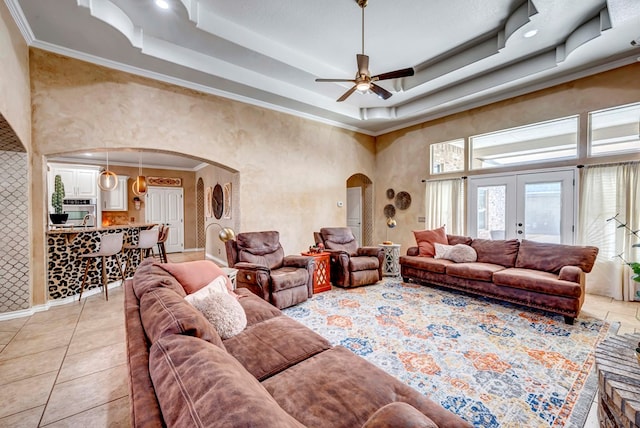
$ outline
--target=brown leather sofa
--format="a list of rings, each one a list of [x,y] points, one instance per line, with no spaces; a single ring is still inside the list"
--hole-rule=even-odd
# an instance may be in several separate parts
[[[328,341],[245,289],[236,290],[247,318],[247,327],[239,334],[223,341],[212,326],[195,308],[184,300],[185,290],[174,277],[151,260],[145,260],[138,268],[133,278],[125,283],[125,315],[130,394],[131,423],[133,427],[240,427],[353,427],[376,428],[389,426],[400,427],[470,427],[470,424],[345,348],[331,345]]]
[[[411,247],[399,260],[403,280],[452,288],[480,295],[499,299],[564,315],[566,323],[572,324],[579,313],[585,297],[585,274],[591,271],[598,252],[598,248],[542,243],[526,240],[496,240],[474,239],[467,237],[447,235],[449,245],[464,244],[469,245],[475,249],[478,257],[477,262],[467,263],[455,263],[450,260],[419,256],[418,247]]]
[[[263,231],[239,233],[235,240],[230,240],[225,243],[229,267],[238,269],[236,280],[237,288],[247,288],[252,292],[280,309],[292,306],[305,301],[313,295],[313,272],[315,268],[314,258],[295,255],[284,256],[284,251],[279,241],[279,231]]]
[[[322,229],[314,234],[316,244],[322,243],[326,251],[330,253],[330,273],[331,281],[334,285],[347,288],[374,284],[382,279],[382,271],[384,260],[384,250],[379,247],[359,247],[351,229],[347,227],[331,227]]]

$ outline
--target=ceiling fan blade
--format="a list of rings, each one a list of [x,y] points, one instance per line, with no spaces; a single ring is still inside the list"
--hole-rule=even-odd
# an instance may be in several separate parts
[[[379,97],[385,100],[391,97],[392,95],[390,92],[383,88],[377,85],[372,83],[370,87],[370,90],[375,93]]]
[[[317,82],[348,82],[355,83],[355,80],[353,79],[325,79],[319,78],[314,80]]]
[[[400,78],[404,77],[413,76],[415,72],[413,68],[405,68],[407,69],[402,69],[385,73],[372,77],[372,80],[380,81],[385,80]]]
[[[357,58],[358,74],[363,75],[361,74],[369,75],[369,58],[367,55],[361,54],[357,54]]]
[[[337,102],[341,102],[345,100],[355,91],[357,87],[355,85],[346,92],[338,99],[337,98]]]

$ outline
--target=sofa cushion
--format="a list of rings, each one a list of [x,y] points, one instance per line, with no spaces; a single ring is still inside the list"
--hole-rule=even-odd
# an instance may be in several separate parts
[[[164,336],[175,334],[182,334],[197,337],[216,345],[224,349],[222,341],[217,332],[202,314],[173,290],[166,288],[158,288],[149,291],[143,295],[140,301],[140,317],[147,336],[152,344]]]
[[[331,344],[321,336],[289,317],[282,315],[259,323],[249,327],[239,334],[225,341],[225,346],[228,352],[233,356],[254,376],[259,380],[265,379],[324,350],[331,348]]]
[[[374,365],[341,346],[336,346],[303,361],[263,381],[264,386],[284,410],[306,426],[315,427],[347,428],[360,427],[380,408],[392,402],[406,402],[431,419],[440,427],[472,427],[459,417]]]
[[[201,340],[189,336],[173,335],[161,339],[152,346],[150,353],[150,373],[165,423],[169,427],[187,427],[234,426],[278,428],[303,426],[281,408],[258,381],[245,370],[236,359],[219,348]]]
[[[309,279],[309,273],[307,269],[292,267],[283,267],[272,271],[271,272],[271,276],[272,292],[274,293],[280,291],[307,284]]]
[[[279,240],[279,232],[275,231],[264,231],[260,232],[247,232],[238,234],[237,239],[238,261],[256,264],[267,267],[270,269],[277,269],[283,266],[284,252]]]
[[[374,413],[365,423],[361,428],[387,428],[391,427],[396,428],[439,428],[432,420],[409,404],[401,402],[395,402],[384,406]]]
[[[575,266],[580,268],[586,273],[590,272],[595,262],[596,257],[598,253],[598,248],[590,246],[579,246],[543,243],[527,240],[523,240],[520,245],[515,265],[518,268],[532,269],[555,273],[558,273],[563,266]]]
[[[192,303],[195,308],[201,312],[214,328],[222,339],[226,339],[234,336],[241,332],[247,326],[247,319],[243,307],[238,303],[237,299],[231,296],[227,293],[212,293],[203,298]]]
[[[473,240],[471,237],[455,235],[451,235],[447,234],[447,240],[449,245],[454,245],[458,244],[471,245],[471,244]]]
[[[160,264],[154,262],[153,258],[147,258],[137,267],[133,279],[133,290],[137,298],[139,299],[149,290],[157,288],[170,288],[182,297],[186,295],[185,291],[176,278],[160,267]]]
[[[445,245],[437,243],[434,243],[436,254],[434,258],[438,258],[450,260],[456,263],[462,263],[475,262],[477,259],[477,254],[471,246],[463,244],[449,245]]]
[[[495,272],[505,269],[503,266],[489,263],[476,262],[474,263],[455,263],[451,264],[446,267],[446,274],[454,276],[468,279],[491,282]]]
[[[320,234],[324,242],[325,248],[329,250],[337,250],[344,251],[351,256],[356,255],[358,247],[357,241],[350,228],[338,227],[333,228],[321,228]]]
[[[510,268],[495,273],[493,277],[493,281],[496,285],[507,286],[524,290],[552,295],[568,297],[580,297],[583,293],[581,285],[574,282],[559,280],[557,275],[552,273],[535,270],[516,268]]]
[[[403,266],[426,270],[430,272],[439,273],[443,274],[446,273],[446,267],[454,263],[453,261],[445,259],[437,259],[429,257],[413,256],[400,256],[400,264]]]
[[[357,256],[349,258],[349,271],[354,272],[368,270],[374,270],[378,269],[380,265],[380,261],[377,257],[365,256]]]
[[[474,239],[470,245],[475,249],[478,256],[477,261],[479,262],[495,264],[507,267],[514,267],[517,255],[518,255],[519,242],[517,239],[507,240],[498,240]]]
[[[234,291],[239,297],[238,303],[244,308],[247,319],[247,327],[274,317],[282,315],[282,312],[277,308],[254,294],[249,290],[245,288],[239,288]]]
[[[435,250],[434,243],[447,244],[449,243],[447,237],[444,226],[433,230],[429,230],[413,231],[419,250],[419,256],[432,257],[435,255]]]
[[[222,269],[213,262],[208,260],[197,260],[195,261],[176,263],[168,263],[158,264],[161,268],[165,270],[175,277],[182,286],[187,294],[194,293],[207,285],[219,276],[223,276],[227,285],[227,289],[231,292],[232,288],[232,284]]]

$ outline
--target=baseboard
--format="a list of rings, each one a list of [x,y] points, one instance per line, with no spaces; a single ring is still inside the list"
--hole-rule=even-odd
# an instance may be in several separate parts
[[[219,258],[209,253],[205,253],[205,258],[206,260],[210,260],[217,264],[219,266],[224,267],[228,267],[228,265],[227,261]]]

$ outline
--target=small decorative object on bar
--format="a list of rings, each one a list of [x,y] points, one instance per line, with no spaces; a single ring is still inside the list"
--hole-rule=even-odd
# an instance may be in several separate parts
[[[98,177],[98,186],[101,190],[106,191],[111,191],[115,190],[118,184],[118,179],[117,175],[113,172],[109,170],[109,153],[107,150],[106,155],[106,169],[102,170]]]
[[[56,175],[54,179],[54,190],[51,198],[52,206],[54,209],[54,213],[49,214],[52,224],[65,224],[68,218],[68,213],[64,213],[62,207],[65,194],[64,184],[60,175]]]
[[[140,210],[141,206],[141,199],[137,196],[136,195],[133,199],[135,209],[138,210]]]
[[[146,194],[147,190],[147,184],[146,177],[142,175],[142,162],[141,157],[143,156],[139,152],[139,174],[134,181],[132,185],[132,189],[133,193],[137,196],[142,196]]]

